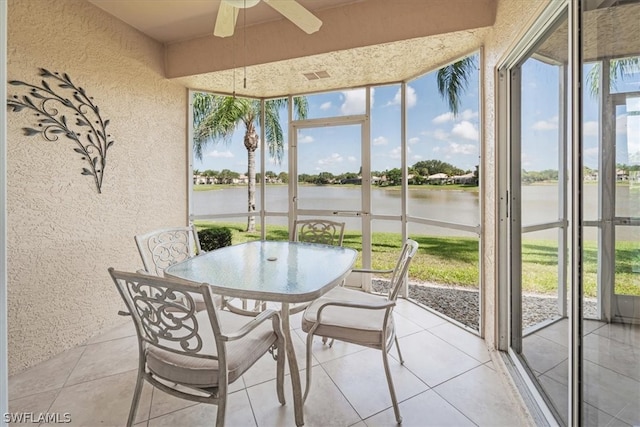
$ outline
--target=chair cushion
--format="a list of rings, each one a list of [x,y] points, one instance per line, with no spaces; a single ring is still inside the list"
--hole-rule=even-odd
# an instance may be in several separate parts
[[[205,387],[216,387],[218,383],[218,360],[195,357],[184,353],[179,354],[159,348],[153,345],[147,345],[146,352],[146,363],[149,370],[153,373],[163,378],[177,383]],[[266,353],[270,346],[276,342],[277,336],[273,330],[271,320],[267,320],[247,335],[237,340],[226,343],[228,372],[228,384],[236,380],[260,358]],[[196,313],[196,318],[198,322],[199,333],[204,342],[200,354],[217,355],[217,351],[212,330],[207,311]],[[250,321],[252,317],[243,316],[221,310],[217,312],[223,333],[237,330]],[[179,343],[173,342],[164,345],[181,351]]]
[[[317,335],[380,349],[383,341],[383,323],[386,310],[382,309],[375,310],[346,307],[329,306],[323,309],[321,323],[313,334]],[[329,301],[352,303],[379,303],[387,298],[363,292],[342,287],[337,287],[312,303],[303,314],[302,325],[302,330],[308,333],[317,321],[317,311],[320,305]],[[391,317],[388,326],[386,340],[390,337],[394,329],[393,317]]]

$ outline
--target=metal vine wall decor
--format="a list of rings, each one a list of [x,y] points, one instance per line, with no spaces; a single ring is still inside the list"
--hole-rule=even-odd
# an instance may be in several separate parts
[[[93,103],[93,98],[88,96],[83,88],[73,84],[70,77],[66,74],[53,73],[41,67],[39,75],[43,78],[40,86],[12,79],[9,84],[29,88],[28,94],[21,96],[15,95],[8,100],[8,105],[14,113],[26,109],[34,111],[37,118],[37,128],[24,127],[23,131],[26,136],[42,135],[45,140],[53,142],[59,139],[60,134],[75,142],[74,150],[86,164],[80,174],[93,177],[98,193],[101,191],[108,149],[115,143],[106,130],[110,120],[104,120],[100,115],[99,107]],[[47,80],[52,81],[60,90],[56,91]],[[70,113],[74,116],[67,117],[64,112]],[[71,94],[73,99],[68,98]]]

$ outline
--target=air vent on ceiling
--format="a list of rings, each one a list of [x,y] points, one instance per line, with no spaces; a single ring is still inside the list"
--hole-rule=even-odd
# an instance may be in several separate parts
[[[314,80],[331,77],[327,71],[323,70],[319,71],[307,73],[303,73],[303,74],[309,81]]]

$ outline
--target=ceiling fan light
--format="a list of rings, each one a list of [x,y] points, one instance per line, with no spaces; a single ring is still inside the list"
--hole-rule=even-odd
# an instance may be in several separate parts
[[[249,8],[254,6],[258,4],[260,0],[221,0],[231,5],[236,8],[242,9],[245,8]]]

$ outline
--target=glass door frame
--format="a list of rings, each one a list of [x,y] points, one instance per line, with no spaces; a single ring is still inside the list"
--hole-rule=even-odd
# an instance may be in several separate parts
[[[559,151],[559,181],[564,183],[560,187],[558,220],[542,224],[533,224],[522,228],[521,196],[520,191],[521,174],[520,161],[513,165],[511,160],[520,158],[521,122],[520,73],[513,73],[531,54],[547,33],[566,15],[571,30],[571,14],[568,1],[551,2],[531,27],[503,60],[496,65],[498,162],[497,233],[497,258],[506,261],[498,266],[497,348],[502,351],[514,378],[523,385],[523,390],[536,403],[534,418],[542,418],[551,423],[556,422],[556,417],[547,400],[529,375],[530,370],[519,355],[522,350],[521,251],[522,234],[554,227],[559,228],[558,253],[558,279],[565,285],[559,284],[558,295],[559,303],[565,306],[558,311],[563,315],[569,314],[566,307],[568,270],[565,266],[576,259],[569,258],[567,249],[572,245],[569,239],[569,211],[572,206],[569,195],[568,178],[569,151],[572,143],[568,127],[575,112],[571,108],[571,99],[567,96],[565,102],[561,101],[559,113],[565,115],[565,123],[559,127],[560,137],[559,144],[566,152]],[[571,93],[571,58],[567,67],[561,67],[559,91]]]
[[[366,88],[366,96],[367,114],[316,119],[294,120],[290,117],[289,126],[289,230],[293,229],[295,220],[300,215],[332,216],[336,220],[341,217],[359,217],[361,222],[362,238],[362,247],[361,260],[363,268],[371,268],[372,256],[371,194],[370,127],[369,117],[370,93],[370,87]],[[360,210],[356,211],[316,210],[302,209],[298,207],[298,144],[297,139],[299,130],[304,129],[327,127],[349,126],[350,125],[360,125],[361,167],[362,171],[361,194],[361,203]],[[366,290],[370,290],[370,275],[362,275],[359,286]]]
[[[609,90],[610,84],[609,65],[609,59],[603,59],[601,63],[601,70],[600,101],[601,109],[599,132],[599,166],[598,195],[598,220],[585,222],[585,225],[596,225],[598,229],[598,312],[601,319],[608,322],[616,320],[626,322],[638,323],[638,319],[634,315],[634,307],[640,305],[638,296],[615,294],[616,254],[616,229],[620,226],[640,226],[640,217],[618,217],[616,210],[617,160],[615,150],[607,149],[616,145],[617,130],[615,122],[616,106],[624,105],[628,96],[640,97],[640,91],[611,94]]]

